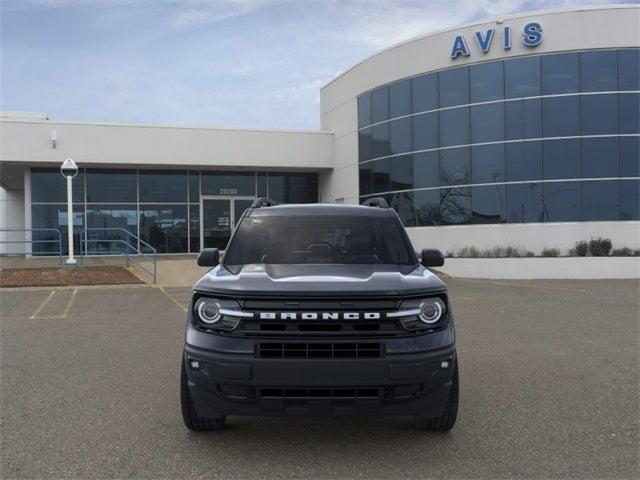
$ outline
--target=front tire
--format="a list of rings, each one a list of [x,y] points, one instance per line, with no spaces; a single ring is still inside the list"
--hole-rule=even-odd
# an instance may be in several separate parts
[[[419,430],[430,431],[450,431],[454,426],[457,419],[459,391],[458,366],[456,358],[455,362],[451,388],[443,414],[439,417],[431,418],[424,416],[416,416],[415,421],[416,426]]]
[[[190,391],[188,385],[185,364],[183,359],[181,370],[181,383],[180,387],[181,393],[181,403],[182,417],[185,425],[189,430],[198,432],[207,431],[216,431],[223,428],[225,421],[225,416],[221,416],[217,418],[203,418],[198,415],[192,400]]]

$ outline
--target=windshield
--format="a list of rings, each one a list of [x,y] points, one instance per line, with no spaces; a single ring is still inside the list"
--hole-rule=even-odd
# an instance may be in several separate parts
[[[394,217],[315,215],[311,216],[277,216],[245,217],[238,228],[228,249],[224,262],[227,267],[249,264],[380,264],[413,265],[417,264],[416,256],[400,222]]]

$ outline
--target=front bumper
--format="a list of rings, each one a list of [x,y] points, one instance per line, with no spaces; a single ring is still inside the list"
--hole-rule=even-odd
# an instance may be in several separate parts
[[[187,329],[184,357],[190,393],[198,414],[203,417],[217,417],[221,415],[300,416],[309,415],[381,415],[424,415],[435,418],[442,414],[451,386],[456,353],[452,326],[438,332],[426,335],[400,338],[375,338],[384,344],[384,355],[379,358],[333,358],[329,359],[309,358],[260,358],[255,355],[256,343],[265,339],[231,337],[200,332],[189,325]],[[448,362],[448,367],[443,368],[442,362]],[[285,341],[305,341],[297,338]],[[197,368],[193,368],[193,361],[197,362]]]

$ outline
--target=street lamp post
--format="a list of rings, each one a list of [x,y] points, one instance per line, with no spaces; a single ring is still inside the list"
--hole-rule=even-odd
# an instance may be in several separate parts
[[[79,169],[71,157],[64,160],[61,166],[61,173],[66,178],[67,184],[67,212],[68,234],[68,244],[69,256],[65,263],[68,265],[76,265],[77,261],[74,257],[73,228],[73,206],[72,183],[73,178],[77,175]]]

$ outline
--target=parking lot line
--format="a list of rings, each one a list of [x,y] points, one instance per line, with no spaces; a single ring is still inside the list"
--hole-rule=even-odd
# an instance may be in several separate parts
[[[56,290],[52,290],[51,292],[39,306],[34,313],[30,318],[30,320],[36,319],[38,315],[43,309],[46,305],[49,302],[56,292]]]
[[[161,290],[169,299],[186,313],[188,309],[186,305],[180,302],[165,290],[165,288],[161,286],[158,286],[159,290]]]
[[[54,289],[38,308],[30,318],[30,320],[43,319],[66,319],[73,305],[79,290],[77,287],[70,291],[69,298],[60,312],[60,310],[51,312],[42,313],[50,303],[54,296],[59,290]],[[65,290],[60,290],[61,292],[65,292]]]

